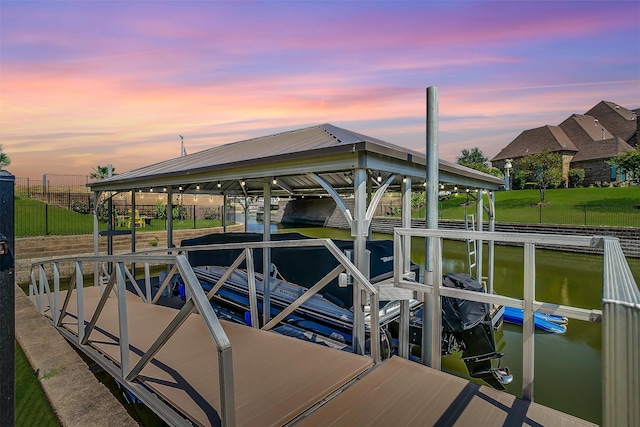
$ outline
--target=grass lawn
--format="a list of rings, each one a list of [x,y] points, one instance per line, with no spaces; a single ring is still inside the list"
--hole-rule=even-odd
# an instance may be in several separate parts
[[[15,399],[15,425],[18,427],[28,427],[35,426],[44,427],[61,425],[52,409],[46,396],[23,351],[16,341],[15,348],[15,382],[16,386]]]
[[[495,192],[496,222],[545,223],[585,225],[640,226],[640,187],[633,188],[595,188],[551,189],[545,191],[545,204],[539,205],[539,190],[520,190]],[[466,193],[457,193],[439,203],[439,219],[448,219],[463,220],[465,213],[474,214],[477,210],[473,196],[468,198]],[[415,211],[413,216],[417,218],[424,218],[425,212],[424,208],[419,211]],[[465,207],[468,199],[470,204]]]
[[[551,189],[545,191],[545,204],[539,205],[539,191],[535,189],[495,192],[496,212],[496,222],[543,223],[555,224],[627,226],[640,227],[640,190],[640,186],[631,188],[595,188]],[[91,234],[93,230],[93,217],[89,214],[83,214],[30,199],[17,198],[15,205],[15,237],[53,235]],[[466,193],[457,193],[439,203],[439,219],[463,220],[466,213],[475,213],[476,209],[473,197],[468,197]],[[174,220],[173,226],[175,230],[214,227],[222,225],[222,220],[188,219],[186,220]],[[137,232],[158,232],[166,229],[165,220],[153,219],[144,228],[138,228]],[[411,214],[416,218],[425,218],[425,208]],[[102,221],[99,225],[100,230],[106,230],[107,224]],[[125,230],[126,226],[115,229]]]
[[[15,199],[15,237],[57,235],[91,234],[93,230],[93,216],[89,214],[81,214],[68,209],[46,204],[39,201],[20,197]],[[174,220],[173,225],[174,229],[186,229],[215,227],[223,225],[221,220],[196,219],[195,223],[191,220]],[[165,220],[152,219],[149,225],[137,229],[138,232],[146,232],[161,231],[166,229]],[[99,222],[99,231],[107,230],[107,222]],[[122,230],[128,229],[125,227],[115,227],[115,229]]]

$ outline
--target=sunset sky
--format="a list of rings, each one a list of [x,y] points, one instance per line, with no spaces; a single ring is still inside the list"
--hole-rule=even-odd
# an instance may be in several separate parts
[[[188,154],[225,143],[325,123],[329,123],[419,151],[425,151],[425,88],[439,86],[440,116],[440,157],[453,161],[463,148],[478,147],[490,158],[524,130],[548,124],[557,125],[572,113],[583,113],[603,99],[633,109],[640,107],[640,1],[114,1],[0,1],[0,143],[13,162],[7,169],[18,178],[41,178],[44,173],[88,175],[96,165],[113,164],[118,173],[179,156],[182,134]]]

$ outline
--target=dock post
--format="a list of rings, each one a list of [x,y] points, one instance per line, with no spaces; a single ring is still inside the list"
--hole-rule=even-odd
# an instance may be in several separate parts
[[[15,305],[14,244],[14,194],[15,176],[4,170],[0,170],[0,316],[0,372],[0,426],[13,426],[15,419]]]
[[[366,270],[366,239],[367,231],[364,225],[366,210],[366,186],[367,174],[365,169],[361,168],[356,168],[354,172],[354,201],[355,205],[354,210],[355,217],[352,223],[351,234],[354,240],[354,264],[363,275]],[[362,285],[354,283],[353,288],[353,318],[354,325],[353,344],[352,344],[354,352],[358,354],[365,354],[364,314],[363,310]]]
[[[270,320],[270,276],[271,254],[271,249],[265,246],[262,252],[263,258],[263,325],[266,325]],[[264,208],[263,227],[263,241],[268,243],[271,239],[270,229],[271,225],[271,216],[270,212],[271,206],[271,182],[274,177],[266,177],[263,187],[263,204]]]
[[[173,202],[172,187],[168,185],[166,193],[167,195],[166,216],[166,220],[167,242],[167,247],[169,250],[174,247],[173,238]]]
[[[400,300],[400,306],[399,339],[398,352],[399,356],[408,359],[409,357],[409,333],[410,329],[409,320],[410,313],[409,300]],[[403,177],[401,190],[402,196],[402,228],[411,228],[411,187],[412,189],[411,177]],[[410,256],[411,252],[411,236],[402,236],[402,243],[406,256],[403,257],[402,273],[410,272],[411,262]]]
[[[426,220],[425,225],[427,229],[438,229],[438,196],[439,176],[438,153],[438,87],[427,87],[427,109],[426,132]],[[424,293],[422,348],[422,363],[436,369],[440,369],[440,346],[432,345],[436,340],[440,340],[439,336],[434,336],[432,329],[435,308],[440,306],[430,294]],[[433,238],[427,236],[425,246],[425,285],[429,276],[427,272],[434,272],[433,247]],[[437,286],[441,279],[431,275],[434,280],[433,286]]]

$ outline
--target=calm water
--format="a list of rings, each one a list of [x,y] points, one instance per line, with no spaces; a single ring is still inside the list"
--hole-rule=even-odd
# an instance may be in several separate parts
[[[534,397],[536,402],[596,423],[601,423],[601,324],[570,320],[566,334],[535,332],[535,370]],[[536,250],[536,300],[589,309],[600,309],[602,270],[602,257],[598,256],[542,250]],[[518,298],[523,297],[523,248],[496,246],[495,289],[497,293]],[[500,364],[509,366],[514,376],[513,382],[507,386],[507,392],[521,397],[522,383],[522,335],[520,326],[505,324],[496,334],[497,350],[506,353]],[[447,241],[444,245],[444,272],[466,272],[466,243]],[[327,237],[339,239],[349,239],[349,231],[321,228],[282,228],[272,225],[272,233],[283,231],[297,231],[311,237]],[[462,361],[455,357],[443,357],[443,370],[462,376],[466,376],[466,370]],[[412,244],[412,257],[414,262],[420,263],[424,256],[424,244],[422,239],[415,239]],[[628,259],[635,281],[640,283],[640,259]],[[248,231],[262,232],[262,224],[249,223]],[[373,235],[376,239],[393,237],[388,235]]]

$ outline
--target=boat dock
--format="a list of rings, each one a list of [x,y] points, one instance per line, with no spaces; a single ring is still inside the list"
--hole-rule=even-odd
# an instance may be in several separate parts
[[[95,205],[104,200],[110,225],[112,197],[128,192],[135,211],[136,194],[166,194],[166,212],[173,212],[174,194],[221,195],[227,207],[227,197],[261,197],[265,201],[262,242],[207,245],[206,250],[236,250],[241,254],[229,267],[229,273],[245,263],[251,327],[220,321],[210,301],[228,278],[225,274],[206,294],[185,255],[190,250],[174,245],[173,215],[167,215],[167,249],[136,251],[136,226],[131,224],[131,255],[112,255],[113,229],[101,233],[97,208],[94,214],[94,256],[41,261],[32,264],[30,296],[42,314],[49,317],[60,333],[171,425],[492,425],[590,425],[573,417],[534,403],[535,361],[535,311],[602,324],[602,419],[605,426],[640,425],[638,367],[640,295],[617,239],[598,236],[573,236],[496,232],[494,192],[504,183],[501,179],[437,158],[437,88],[427,89],[427,146],[424,154],[328,124],[231,143],[91,183]],[[440,372],[442,347],[442,296],[522,309],[522,399]],[[603,249],[602,309],[567,306],[536,300],[536,246],[566,246]],[[352,354],[283,336],[269,331],[329,283],[339,279],[352,290]],[[262,277],[269,277],[272,249],[305,246],[325,246],[339,264],[272,319],[270,287],[265,287],[259,310],[253,250],[261,252]],[[270,201],[272,197],[318,197],[331,196],[351,232],[354,247],[348,257],[328,239],[277,241],[270,236]],[[401,193],[400,229],[394,227],[393,273],[386,286],[370,283],[367,249],[373,215],[385,192]],[[474,245],[476,261],[470,276],[487,281],[486,293],[442,287],[443,240],[459,240]],[[438,188],[447,185],[473,190],[476,200],[475,227],[470,230],[439,230],[436,211]],[[524,246],[522,299],[494,293],[495,243]],[[156,296],[165,290],[172,275],[178,274],[184,280],[186,301],[180,310],[157,306],[151,292],[150,268],[165,264],[168,272]],[[379,310],[368,310],[386,301],[398,301],[398,355],[382,362]],[[423,301],[422,364],[409,361],[411,300]],[[426,229],[411,229],[411,197],[416,192],[427,193]],[[425,243],[421,278],[411,271],[411,242],[416,238]],[[99,255],[100,236],[107,239],[107,256]],[[72,275],[68,291],[61,290],[61,277],[68,277]],[[135,273],[144,267],[142,283]]]
[[[579,426],[592,424],[562,413],[490,388],[476,384],[395,356],[375,366],[371,358],[325,347],[270,332],[222,321],[222,326],[233,348],[233,382],[236,425],[324,425],[341,426],[364,425],[550,425]],[[214,426],[223,424],[219,383],[218,351],[201,316],[192,312],[166,343],[140,372],[134,392],[150,391],[175,411],[167,421],[172,424]],[[178,310],[145,302],[135,294],[126,292],[126,301],[128,350],[125,355],[132,367],[138,362],[178,314]],[[93,359],[108,370],[122,367],[121,336],[123,331],[119,316],[118,298],[113,293],[107,298],[88,340]],[[67,302],[66,313],[58,328],[72,342],[78,343],[78,308],[76,295],[69,298],[62,290],[58,295]],[[82,291],[82,308],[87,319],[95,313],[101,299],[101,288],[89,286]],[[53,311],[45,309],[50,318]]]

